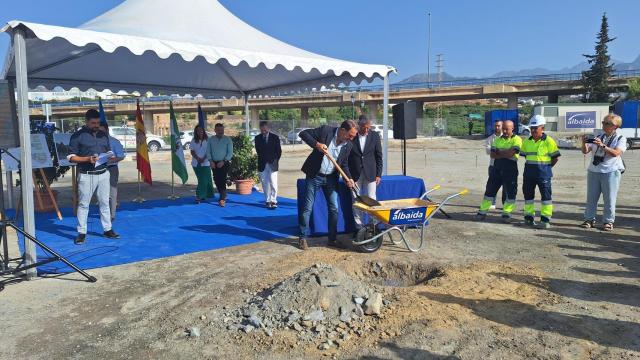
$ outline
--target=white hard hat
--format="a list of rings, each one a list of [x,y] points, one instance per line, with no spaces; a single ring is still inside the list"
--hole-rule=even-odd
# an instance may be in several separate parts
[[[536,127],[546,125],[546,119],[541,115],[534,115],[530,120],[528,125],[530,126],[528,127]]]

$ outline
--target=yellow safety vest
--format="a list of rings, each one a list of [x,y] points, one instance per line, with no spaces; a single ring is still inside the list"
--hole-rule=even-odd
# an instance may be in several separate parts
[[[550,178],[553,176],[551,163],[553,159],[560,156],[559,148],[553,139],[545,134],[543,134],[542,138],[536,142],[532,137],[530,137],[524,141],[521,150],[521,154],[524,155],[526,160],[524,172],[524,177],[546,178]]]

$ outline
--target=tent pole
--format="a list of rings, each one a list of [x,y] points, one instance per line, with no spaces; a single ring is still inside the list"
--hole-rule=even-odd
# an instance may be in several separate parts
[[[32,173],[32,165],[29,112],[28,101],[28,71],[27,66],[25,37],[23,29],[18,28],[14,31],[13,38],[13,43],[15,58],[17,99],[18,101],[19,131],[21,152],[21,183],[24,230],[27,234],[35,237],[34,206],[33,193],[34,184],[32,177],[27,175]],[[25,265],[31,265],[37,261],[35,244],[25,236]],[[26,275],[28,280],[34,279],[37,275],[37,269],[31,268],[26,271]]]
[[[248,95],[245,94],[244,97],[244,101],[245,121],[245,125],[246,135],[249,136],[250,136],[250,117],[249,110]]]
[[[383,174],[386,175],[388,174],[388,118],[389,92],[389,76],[388,74],[384,76],[384,88],[383,95],[384,93],[383,102]]]

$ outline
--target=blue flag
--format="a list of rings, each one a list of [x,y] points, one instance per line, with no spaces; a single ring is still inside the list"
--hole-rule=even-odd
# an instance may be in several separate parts
[[[107,120],[101,100],[101,98],[99,98],[99,107],[100,121],[100,125],[108,126]]]
[[[198,102],[198,107],[197,111],[198,115],[198,125],[201,126],[206,132],[206,117],[202,109],[200,104]]]

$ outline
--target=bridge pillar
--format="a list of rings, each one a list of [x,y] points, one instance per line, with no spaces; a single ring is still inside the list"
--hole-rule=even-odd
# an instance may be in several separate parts
[[[510,109],[517,109],[518,107],[518,96],[514,94],[513,95],[509,95],[507,98],[507,107]]]
[[[157,129],[155,129],[155,123],[154,114],[150,111],[144,111],[142,115],[143,115],[143,120],[146,132],[150,133],[157,134]]]
[[[419,134],[424,134],[423,130],[425,121],[424,116],[424,102],[422,101],[415,101],[416,107],[416,112],[417,130]]]
[[[549,94],[547,98],[547,102],[557,104],[559,100],[559,95],[557,94]]]
[[[375,124],[376,124],[378,119],[377,120],[378,103],[374,102],[371,102],[367,104],[367,116],[370,121]]]
[[[308,125],[309,115],[309,108],[307,107],[301,107],[300,110],[301,114],[300,123],[300,127],[305,127]]]
[[[259,125],[259,109],[254,107],[255,108],[250,108],[250,123],[251,129],[258,129]]]

